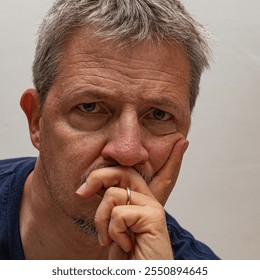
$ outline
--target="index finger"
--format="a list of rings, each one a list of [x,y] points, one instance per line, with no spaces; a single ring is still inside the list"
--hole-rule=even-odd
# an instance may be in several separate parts
[[[132,168],[125,167],[119,166],[114,167],[107,167],[92,171],[88,177],[86,181],[76,192],[80,197],[85,198],[89,198],[95,194],[103,188],[106,189],[112,186],[123,188],[128,188],[134,191],[136,191],[149,196],[153,196],[152,195],[146,183],[142,177]]]

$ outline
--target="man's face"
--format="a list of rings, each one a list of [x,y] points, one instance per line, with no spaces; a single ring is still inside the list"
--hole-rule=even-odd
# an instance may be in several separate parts
[[[102,198],[98,194],[87,200],[79,199],[75,193],[91,171],[104,166],[122,165],[133,168],[145,177],[148,182],[160,169],[167,160],[174,145],[180,137],[180,133],[187,137],[190,121],[189,98],[190,81],[188,61],[185,52],[175,43],[154,44],[142,43],[130,47],[120,48],[113,41],[102,42],[95,38],[91,39],[87,30],[81,30],[70,39],[65,46],[59,73],[49,93],[43,108],[40,123],[40,161],[44,178],[51,192],[51,196],[67,216],[77,219],[81,217],[94,217],[95,212]]]

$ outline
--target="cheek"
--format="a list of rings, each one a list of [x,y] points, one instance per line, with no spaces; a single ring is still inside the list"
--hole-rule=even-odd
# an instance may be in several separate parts
[[[65,124],[61,122],[51,123],[47,121],[42,124],[41,131],[40,152],[48,163],[48,165],[53,167],[54,173],[64,176],[64,178],[74,184],[79,182],[79,181],[84,175],[91,164],[100,156],[102,148],[105,142],[104,136],[94,132],[88,133],[75,131]]]
[[[173,148],[173,147],[178,140],[179,139],[177,134],[173,134],[175,135],[169,135],[155,140],[150,143],[148,149],[150,156],[150,160],[154,173],[158,172],[161,167],[162,167],[169,157],[170,154]]]

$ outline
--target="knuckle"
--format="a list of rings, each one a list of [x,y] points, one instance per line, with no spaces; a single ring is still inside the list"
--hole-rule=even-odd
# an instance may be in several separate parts
[[[149,211],[151,217],[153,217],[153,219],[157,219],[160,220],[165,219],[165,211],[161,204],[157,204],[159,205],[156,205],[156,207],[148,207],[150,208]]]
[[[122,207],[118,206],[117,206],[113,208],[111,214],[111,218],[115,220],[119,220],[124,219],[124,212],[122,211]]]
[[[112,199],[113,201],[117,193],[118,192],[117,187],[109,187],[106,191],[104,195],[104,198],[103,199],[111,201]]]
[[[97,213],[94,218],[94,222],[96,226],[97,228],[98,226],[98,228],[104,224],[104,220],[101,215],[100,215]]]
[[[165,212],[163,206],[162,208],[160,204],[160,207],[157,207],[155,211],[156,216],[161,217],[165,217]]]

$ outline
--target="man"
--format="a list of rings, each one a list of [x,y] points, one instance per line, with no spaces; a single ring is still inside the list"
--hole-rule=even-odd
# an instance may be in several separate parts
[[[195,240],[192,235],[180,227],[173,217],[164,211],[163,207],[176,182],[184,153],[188,146],[187,137],[190,125],[190,117],[198,92],[201,73],[208,64],[209,50],[204,29],[189,15],[179,1],[134,0],[128,1],[110,0],[89,1],[57,0],[47,15],[40,29],[33,70],[35,89],[27,89],[21,98],[21,106],[27,117],[32,144],[39,150],[39,157],[6,160],[1,162],[0,185],[1,206],[0,210],[0,258],[5,259],[197,259],[218,259],[206,245]]]

